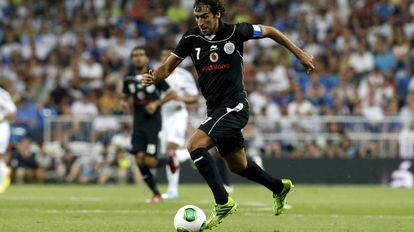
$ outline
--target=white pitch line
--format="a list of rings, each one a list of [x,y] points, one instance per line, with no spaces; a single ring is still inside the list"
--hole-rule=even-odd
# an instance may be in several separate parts
[[[0,198],[0,202],[3,200],[10,200],[29,201],[37,200],[46,201],[72,201],[79,202],[77,201],[90,202],[98,202],[107,201],[103,198],[93,197],[60,197],[42,196],[44,197],[38,196],[1,196]]]
[[[37,209],[27,208],[10,208],[4,209],[3,207],[0,212],[32,212],[52,214],[144,214],[173,215],[175,214],[175,210],[104,210],[100,209],[88,210],[70,210],[48,209],[41,210]],[[396,220],[414,220],[414,215],[369,215],[347,214],[305,214],[287,213],[286,216],[299,217],[321,217],[340,218],[355,217],[367,219],[373,219]],[[263,208],[263,213],[260,212],[260,210],[251,210],[241,209],[236,215],[250,216],[267,215],[271,215],[271,209]]]
[[[101,202],[114,201],[114,200],[118,201],[136,203],[142,203],[145,201],[142,199],[132,199],[134,198],[128,199],[123,198],[121,199],[110,199],[98,197],[75,197],[67,196],[63,197],[43,196],[0,196],[0,202],[3,200],[7,200],[30,201],[42,201],[46,202],[57,201],[83,202]],[[241,203],[241,206],[258,207],[263,207],[272,205],[272,201],[266,202],[246,201]],[[212,205],[214,201],[208,200],[201,200],[192,204],[207,205]],[[188,202],[183,200],[178,200],[174,201],[167,201],[170,203],[188,204]]]
[[[286,216],[301,217],[321,217],[340,218],[355,217],[367,219],[376,219],[395,220],[414,220],[414,215],[368,215],[348,214],[304,214],[286,213]],[[264,215],[268,215],[268,213],[247,212],[244,212],[243,215],[249,216]]]

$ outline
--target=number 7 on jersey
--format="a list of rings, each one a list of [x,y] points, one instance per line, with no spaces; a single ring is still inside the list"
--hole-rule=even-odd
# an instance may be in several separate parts
[[[201,48],[198,47],[196,48],[195,49],[197,53],[196,56],[197,60],[201,59],[200,58],[200,56]]]

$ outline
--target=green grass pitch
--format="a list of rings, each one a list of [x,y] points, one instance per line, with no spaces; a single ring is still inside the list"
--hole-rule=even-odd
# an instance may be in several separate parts
[[[144,203],[144,199],[150,195],[148,190],[143,186],[90,186],[68,185],[16,185],[10,187],[6,193],[0,195],[0,231],[43,231],[126,231],[153,232],[174,231],[173,220],[176,210],[185,204],[194,204],[203,209],[208,217],[212,208],[212,195],[206,185],[180,185],[180,196],[178,200],[154,204]],[[258,185],[236,185],[233,197],[239,204],[238,211],[227,218],[217,227],[213,231],[239,232],[250,231],[254,232],[317,231],[392,231],[414,231],[414,190],[404,189],[392,189],[383,186],[363,185],[306,185],[296,184],[296,188],[288,197],[288,203],[293,207],[278,217],[272,215],[272,198],[270,192]],[[160,186],[163,191],[166,186]]]

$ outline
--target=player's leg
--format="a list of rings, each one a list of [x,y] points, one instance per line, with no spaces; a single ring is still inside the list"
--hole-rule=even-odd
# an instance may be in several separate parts
[[[273,177],[266,172],[250,159],[246,159],[246,154],[244,148],[237,148],[229,154],[224,156],[224,158],[230,170],[235,173],[250,180],[258,183],[264,186],[273,192],[274,202],[274,214],[277,215],[281,214],[286,203],[286,196],[293,187],[292,181],[286,179],[282,180]]]
[[[9,175],[9,170],[6,164],[4,156],[6,155],[0,154],[0,193],[4,193],[6,189],[10,183],[7,179]]]
[[[213,155],[215,162],[219,172],[219,174],[221,177],[225,188],[228,193],[232,193],[234,191],[232,185],[231,187],[229,176],[229,172],[225,162],[220,155],[216,148],[214,148],[209,151],[213,154]]]
[[[0,174],[0,193],[3,193],[10,184],[9,168],[7,167],[6,162],[6,153],[8,145],[9,136],[10,132],[9,125],[5,123],[0,123]]]
[[[131,138],[132,142],[132,148],[131,153],[135,155],[136,162],[137,166],[141,173],[143,179],[146,184],[150,189],[152,191],[153,195],[149,202],[156,202],[161,199],[159,191],[154,177],[150,169],[151,167],[147,165],[147,161],[146,159],[147,154],[151,155],[156,155],[156,145],[149,142],[148,134],[146,131],[134,130],[133,134]]]
[[[156,163],[157,162],[155,158],[150,156],[149,156],[143,152],[141,152],[137,154],[137,160],[141,161],[137,161],[137,165],[141,173],[143,179],[152,192],[153,196],[149,199],[145,200],[150,203],[155,202],[159,202],[161,199],[161,195],[156,182],[155,177],[152,173],[151,171],[151,167],[146,164]]]
[[[208,149],[214,146],[214,142],[203,130],[197,129],[191,136],[188,141],[187,148],[194,163],[200,173],[204,178],[212,191],[217,204],[223,204],[227,203],[228,199],[228,194],[224,188],[216,166],[214,161]]]
[[[179,165],[179,157],[176,150],[185,146],[186,135],[186,131],[188,122],[188,117],[187,113],[178,113],[173,115],[168,119],[166,119],[166,123],[163,124],[164,130],[164,135],[163,139],[164,143],[167,143],[166,150],[167,157],[171,157],[171,162],[169,166],[166,166],[166,173],[168,182],[168,186],[167,193],[163,194],[163,198],[168,199],[174,199],[178,197],[179,172],[180,172]]]
[[[175,170],[175,172],[172,171],[171,166],[166,166],[166,173],[168,184],[167,192],[164,194],[162,194],[163,199],[176,199],[178,196],[179,173],[180,174],[179,168]],[[175,161],[172,162],[178,162],[176,151],[178,149],[179,145],[173,142],[168,142],[167,145],[167,153],[169,157],[174,157]]]
[[[199,172],[204,178],[212,191],[216,202],[212,213],[206,223],[203,229],[210,229],[215,226],[222,222],[223,219],[236,210],[237,206],[234,200],[230,197],[225,189],[222,181],[216,166],[213,158],[209,152],[208,149],[212,147],[214,143],[213,141],[203,130],[197,129],[194,133],[190,138],[188,144],[188,149],[190,153],[192,159]]]

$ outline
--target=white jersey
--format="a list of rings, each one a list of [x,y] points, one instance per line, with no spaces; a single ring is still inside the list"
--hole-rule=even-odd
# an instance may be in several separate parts
[[[10,127],[8,121],[3,117],[8,114],[12,114],[16,112],[16,106],[12,100],[12,99],[9,93],[5,90],[1,88],[0,89],[0,154],[4,154],[6,152],[9,140],[10,134]]]
[[[178,96],[191,96],[198,95],[199,92],[197,86],[193,77],[191,73],[183,68],[177,67],[170,75],[166,80],[172,90],[176,92]],[[172,100],[166,103],[162,106],[162,117],[168,117],[172,115],[177,113],[181,113],[188,114],[185,103],[181,101]]]
[[[162,119],[163,123],[161,135],[161,151],[166,151],[167,143],[174,143],[181,147],[185,146],[185,141],[186,131],[188,120],[188,112],[185,103],[180,101],[169,101],[162,106]],[[194,79],[191,73],[182,68],[177,67],[166,80],[172,90],[173,90],[180,96],[193,96],[198,95],[199,92]]]
[[[11,96],[10,95],[7,91],[2,88],[0,88],[0,122],[4,121],[3,116],[4,116],[8,114],[12,114],[16,112],[16,106],[12,100]]]

